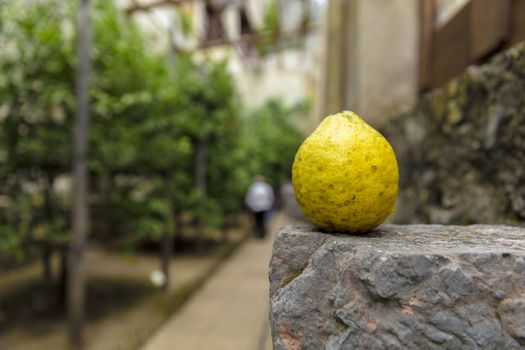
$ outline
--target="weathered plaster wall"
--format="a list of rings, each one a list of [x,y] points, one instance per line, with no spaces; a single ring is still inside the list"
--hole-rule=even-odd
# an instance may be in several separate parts
[[[354,110],[374,126],[379,126],[393,116],[414,103],[416,99],[418,30],[418,0],[362,0],[358,2],[357,27],[357,37],[355,45],[355,64],[354,75],[346,79],[356,79],[355,89],[348,89],[348,109]]]
[[[323,90],[321,94],[321,117],[346,109],[354,111],[375,127],[382,125],[390,118],[414,103],[416,98],[418,27],[418,0],[330,0],[325,31],[325,39],[326,45],[323,74]]]

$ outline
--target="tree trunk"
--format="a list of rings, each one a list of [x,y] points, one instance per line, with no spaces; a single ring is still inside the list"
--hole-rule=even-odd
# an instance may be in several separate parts
[[[162,246],[161,265],[162,271],[165,277],[165,284],[161,287],[165,290],[169,290],[171,282],[170,279],[170,268],[171,260],[173,253],[173,234],[167,230],[163,233],[162,242]]]
[[[195,222],[195,226],[197,233],[197,250],[201,253],[204,249],[204,243],[202,233],[203,216],[204,216],[202,209],[206,208],[207,196],[207,186],[206,175],[207,169],[206,165],[208,148],[207,141],[205,138],[200,138],[197,142],[196,148],[195,171],[195,183],[198,190],[199,188],[202,198],[201,196],[200,204],[201,210],[199,210],[197,218]]]
[[[66,309],[67,286],[68,288],[68,250],[66,245],[61,245],[58,250],[60,255],[60,265],[58,289],[58,301],[57,303],[61,311]]]
[[[198,140],[196,147],[195,174],[196,187],[200,190],[205,199],[207,191],[206,170],[207,172],[206,166],[208,147],[207,141],[204,137]]]
[[[168,290],[170,286],[170,268],[171,260],[173,253],[175,221],[174,223],[173,197],[172,174],[171,172],[167,172],[165,176],[164,182],[165,188],[165,193],[169,206],[166,215],[166,229],[163,235],[162,241],[161,267],[165,277],[165,282],[163,286],[163,290]]]
[[[52,192],[52,188],[54,180],[54,174],[51,172],[46,172],[46,185],[44,191],[44,210],[45,220],[48,222],[53,222],[54,218],[54,214]],[[42,256],[43,268],[43,280],[46,285],[50,285],[52,277],[52,271],[51,260],[52,248],[50,242],[45,242],[43,248]],[[45,233],[49,239],[50,232]]]
[[[222,243],[227,243],[229,238],[229,229],[227,225],[223,225],[221,228],[221,233]]]
[[[45,244],[43,248],[43,253],[42,258],[43,268],[42,273],[43,271],[43,278],[44,284],[49,285],[51,284],[52,276],[52,266],[51,264],[52,250],[49,244]]]
[[[55,174],[49,171],[45,174],[46,178],[46,184],[44,190],[44,212],[45,218],[48,222],[52,222],[54,219],[54,207],[52,190]]]
[[[82,348],[84,343],[82,333],[82,329],[84,321],[85,285],[84,266],[84,253],[88,229],[87,186],[87,169],[86,161],[88,145],[89,105],[89,84],[91,72],[91,64],[90,55],[92,39],[90,17],[90,0],[81,0],[79,4],[77,24],[78,32],[77,53],[78,61],[76,81],[76,115],[73,144],[73,159],[74,193],[72,220],[73,235],[69,251],[68,268],[67,297],[69,336],[71,347],[77,349]]]

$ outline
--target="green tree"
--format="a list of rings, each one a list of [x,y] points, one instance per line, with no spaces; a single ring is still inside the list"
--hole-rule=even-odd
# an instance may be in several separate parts
[[[197,65],[187,58],[179,61],[177,85],[177,113],[179,120],[179,129],[191,142],[194,168],[195,190],[193,197],[193,210],[200,219],[208,226],[217,227],[221,226],[225,217],[239,210],[239,196],[243,189],[244,180],[243,172],[238,168],[242,167],[240,148],[240,104],[233,80],[228,70],[226,61],[218,62],[207,62]]]
[[[66,218],[67,202],[60,201],[52,189],[57,176],[69,170],[72,116],[74,106],[73,85],[73,22],[70,15],[71,6],[62,1],[50,0],[45,3],[37,2],[29,6],[23,2],[8,2],[0,8],[0,20],[1,25],[0,45],[4,48],[0,53],[0,125],[0,195],[7,199],[0,211],[0,230],[2,236],[0,248],[7,243],[7,252],[16,254],[24,240],[41,239],[64,239],[69,222]]]
[[[112,236],[125,235],[133,240],[161,240],[174,232],[176,219],[182,214],[190,214],[204,227],[219,227],[242,209],[244,193],[253,175],[264,174],[275,187],[289,177],[294,154],[303,138],[297,126],[301,115],[307,113],[304,105],[288,107],[273,100],[245,116],[227,62],[197,61],[190,55],[181,55],[169,62],[165,53],[151,50],[148,40],[133,21],[109,1],[98,0],[93,3],[93,76],[90,94],[92,120],[89,138],[90,206],[94,225],[103,225],[104,229],[96,229],[97,238],[105,234]],[[57,181],[70,175],[73,112],[75,104],[74,92],[75,3],[56,0],[39,0],[26,7],[24,2],[12,1],[0,8],[0,70],[4,73],[0,77],[0,250],[20,253],[22,243],[33,238],[61,241],[69,238],[69,215],[71,204],[68,196],[57,190]]]
[[[252,176],[258,174],[265,176],[271,185],[276,187],[286,181],[291,179],[291,168],[295,154],[304,139],[304,135],[298,126],[302,118],[308,113],[309,105],[305,102],[291,106],[287,106],[281,101],[274,99],[267,102],[247,116],[243,121],[243,138],[246,166]]]

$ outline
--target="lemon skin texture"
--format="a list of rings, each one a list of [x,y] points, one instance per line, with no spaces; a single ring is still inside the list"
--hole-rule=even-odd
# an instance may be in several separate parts
[[[393,149],[386,139],[377,131],[366,123],[355,113],[345,111],[325,118],[318,127],[301,145],[295,157],[292,172],[292,181],[299,206],[306,217],[322,230],[333,232],[361,233],[369,231],[383,222],[394,210],[394,206],[398,191],[398,182],[399,178],[397,162]]]

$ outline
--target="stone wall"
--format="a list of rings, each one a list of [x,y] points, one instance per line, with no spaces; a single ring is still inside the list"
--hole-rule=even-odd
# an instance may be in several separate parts
[[[327,234],[319,232],[311,226],[289,226],[280,230],[274,242],[270,271],[271,321],[274,350],[404,349],[523,349],[525,345],[525,228],[502,226],[383,225],[369,234],[360,236]]]
[[[471,67],[461,76],[442,89],[435,91],[421,99],[413,110],[388,123],[381,131],[392,144],[398,158],[400,169],[400,193],[392,221],[398,223],[455,223],[459,224],[482,223],[525,223],[525,44],[521,44],[495,57],[490,63],[483,66]]]

